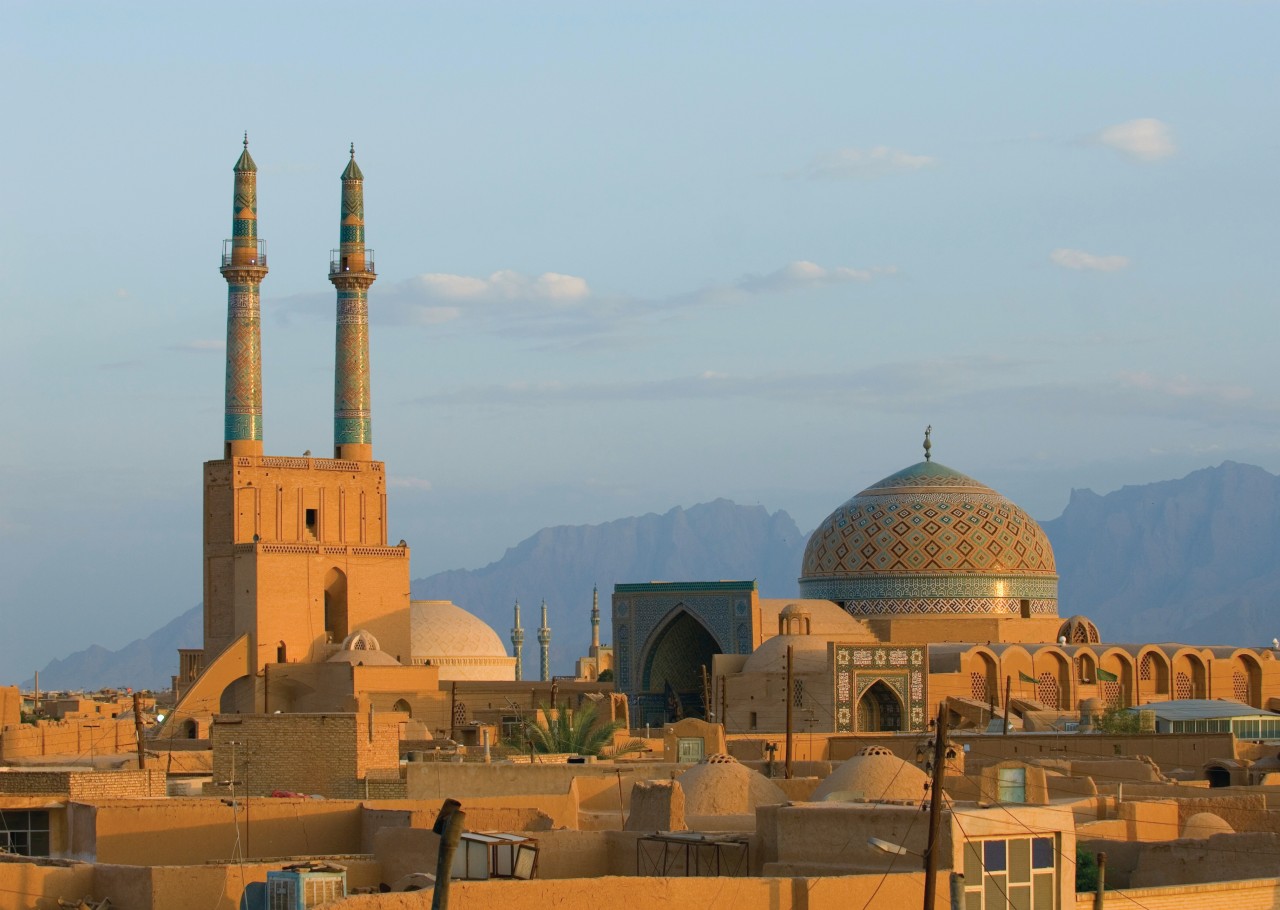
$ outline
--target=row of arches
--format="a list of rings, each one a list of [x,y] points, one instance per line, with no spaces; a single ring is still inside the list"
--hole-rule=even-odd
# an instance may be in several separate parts
[[[1217,698],[1225,698],[1262,708],[1262,663],[1256,652],[1240,648],[1227,655],[1217,655],[1206,649],[1152,645],[1127,649],[1121,646],[1058,646],[1010,646],[999,650],[979,645],[968,652],[965,670],[970,682],[970,698],[1001,705],[1006,677],[1011,680],[1011,697],[1035,699],[1052,709],[1070,710],[1084,697],[1100,697],[1107,706],[1127,707],[1157,701]]]

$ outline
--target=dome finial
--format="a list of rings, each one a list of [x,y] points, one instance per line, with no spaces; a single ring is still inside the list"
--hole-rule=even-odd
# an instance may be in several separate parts
[[[350,155],[352,160],[354,160],[354,142],[351,142],[350,147]]]
[[[247,137],[247,129],[244,133],[243,144],[244,149],[247,151],[248,142]]]
[[[931,425],[928,425],[925,431],[925,435],[923,445],[926,461],[931,461],[931,454],[930,452],[932,445],[930,438],[931,432]]]

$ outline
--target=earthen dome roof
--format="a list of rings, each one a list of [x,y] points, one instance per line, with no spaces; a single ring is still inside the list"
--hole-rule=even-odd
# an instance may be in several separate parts
[[[411,653],[415,659],[434,656],[451,657],[507,657],[506,649],[496,632],[482,620],[450,601],[444,600],[412,601],[410,608]]]
[[[873,747],[865,750],[840,764],[815,790],[811,801],[854,802],[862,801],[915,802],[925,797],[928,777],[921,769],[882,749]]]
[[[758,805],[780,805],[788,801],[782,790],[762,775],[748,768],[729,755],[715,754],[684,772],[678,779],[685,796],[685,816],[747,815],[753,813]]]

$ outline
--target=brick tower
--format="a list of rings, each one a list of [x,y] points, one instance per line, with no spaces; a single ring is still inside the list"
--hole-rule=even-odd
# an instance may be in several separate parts
[[[384,465],[371,459],[367,292],[374,279],[372,254],[364,246],[363,178],[352,156],[342,176],[341,243],[331,260],[329,276],[338,290],[335,459],[263,456],[258,286],[267,271],[263,246],[256,236],[256,168],[246,148],[236,165],[233,237],[224,250],[222,271],[229,285],[225,443],[223,458],[204,465],[204,647],[184,654],[181,673],[187,681],[204,671],[190,688],[187,712],[260,709],[264,666],[274,663],[324,661],[347,635],[361,628],[372,632],[386,652],[409,663],[409,547],[388,546]]]

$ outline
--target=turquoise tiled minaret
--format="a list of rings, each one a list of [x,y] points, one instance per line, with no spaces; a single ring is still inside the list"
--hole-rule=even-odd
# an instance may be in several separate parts
[[[242,153],[235,165],[232,238],[224,242],[221,272],[228,284],[224,437],[224,457],[262,454],[263,426],[260,320],[260,285],[267,273],[265,242],[257,237],[256,165],[248,151],[246,133]]]
[[[342,174],[342,204],[340,234],[340,248],[331,254],[330,279],[337,289],[337,305],[334,434],[335,458],[359,461],[372,461],[371,401],[369,359],[367,291],[376,278],[373,251],[366,249],[363,195],[363,175],[355,161],[353,144],[350,161]]]
[[[523,653],[524,631],[521,625],[520,606],[517,599],[514,606],[514,624],[511,630],[511,640],[515,662],[515,681],[523,680]]]
[[[551,631],[548,624],[548,609],[544,598],[541,605],[541,624],[537,632],[537,637],[540,648],[540,677],[543,682],[551,679],[549,657],[549,648],[551,637]]]

